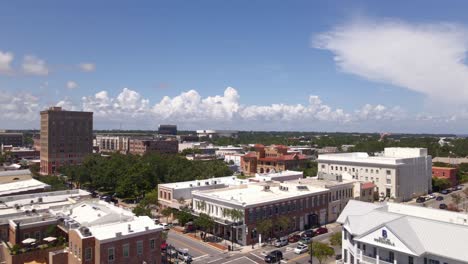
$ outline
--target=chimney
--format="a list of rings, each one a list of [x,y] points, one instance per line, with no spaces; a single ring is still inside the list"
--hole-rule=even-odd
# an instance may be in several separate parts
[[[18,244],[22,241],[19,240],[21,240],[20,233],[20,222],[18,222],[16,223],[15,238],[15,243]]]

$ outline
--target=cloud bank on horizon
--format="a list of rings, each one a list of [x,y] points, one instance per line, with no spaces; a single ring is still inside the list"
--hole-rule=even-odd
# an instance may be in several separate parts
[[[69,110],[94,111],[96,129],[115,128],[122,124],[129,129],[154,129],[158,123],[174,123],[185,129],[195,129],[204,127],[246,130],[281,130],[393,132],[461,132],[467,130],[468,112],[466,105],[468,98],[468,67],[465,62],[468,45],[468,32],[465,27],[453,23],[413,24],[396,20],[386,20],[376,21],[359,18],[313,36],[312,43],[314,48],[328,51],[334,54],[334,62],[341,71],[375,82],[379,82],[405,88],[423,94],[431,102],[437,102],[437,112],[408,113],[405,108],[391,102],[370,104],[365,102],[358,109],[347,109],[327,104],[317,95],[311,95],[296,104],[281,103],[244,105],[241,101],[241,96],[235,88],[227,87],[223,94],[203,97],[195,90],[185,91],[174,97],[165,96],[157,102],[152,102],[136,90],[125,88],[118,92],[105,90],[78,98],[65,97],[55,104]],[[39,111],[48,107],[44,98],[28,93],[16,94],[5,92],[0,94],[0,122],[22,128],[38,128]],[[25,55],[20,67],[14,68],[14,53],[0,50],[0,74],[9,75],[19,73],[38,76],[49,76],[53,73],[45,60],[33,55]],[[81,72],[95,72],[95,63],[87,62],[74,65]],[[69,80],[63,89],[78,90],[80,80]],[[442,103],[448,111],[440,111]]]

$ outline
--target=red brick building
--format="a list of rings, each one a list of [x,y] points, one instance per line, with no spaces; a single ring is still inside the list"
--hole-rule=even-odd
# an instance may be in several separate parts
[[[241,160],[241,168],[245,175],[254,175],[257,173],[263,173],[278,172],[288,170],[300,169],[305,167],[308,160],[306,156],[298,153],[288,153],[288,147],[283,145],[273,145],[266,147],[260,144],[255,144],[255,152],[250,152],[243,156]]]
[[[457,185],[458,181],[457,180],[457,168],[445,167],[432,167],[432,177],[444,179],[447,179],[451,184],[451,186],[453,186]]]
[[[174,139],[138,139],[134,138],[129,140],[129,153],[136,155],[143,155],[147,153],[173,154],[178,154],[178,141]]]
[[[78,164],[82,163],[85,157],[92,153],[93,129],[93,112],[64,111],[61,107],[51,107],[50,109],[40,112],[41,118],[40,145],[40,173],[44,175],[56,174],[60,166],[72,164]]]

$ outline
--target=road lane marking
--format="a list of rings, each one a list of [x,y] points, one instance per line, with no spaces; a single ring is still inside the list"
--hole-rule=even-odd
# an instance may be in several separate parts
[[[309,256],[309,254],[302,254],[298,256],[289,260],[288,259],[288,263],[291,263],[295,261],[303,258]]]
[[[241,259],[246,259],[256,264],[258,264],[258,262],[256,262],[250,259],[245,256],[241,256],[243,257],[237,258],[223,263],[225,264],[240,260]]]
[[[210,255],[206,254],[204,255],[203,255],[193,258],[193,260],[196,260]]]
[[[224,258],[220,258],[207,262],[208,264],[211,263],[218,261],[223,259]]]
[[[263,260],[265,259],[251,252],[250,253],[251,255],[258,258],[262,260]]]

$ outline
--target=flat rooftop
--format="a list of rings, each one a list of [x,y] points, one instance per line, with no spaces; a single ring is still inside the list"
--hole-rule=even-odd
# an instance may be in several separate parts
[[[0,184],[0,196],[8,195],[11,194],[24,192],[41,189],[46,189],[50,188],[50,185],[44,183],[34,179],[30,179],[26,180],[20,180],[6,183]]]
[[[235,185],[244,184],[248,182],[248,180],[244,179],[246,180],[239,179],[235,176],[228,176],[224,177],[219,177],[200,180],[187,181],[170,183],[163,184],[159,184],[160,187],[164,187],[172,189],[178,189],[193,188],[202,186],[215,185]]]
[[[200,191],[193,191],[194,198],[199,197],[204,197],[229,203],[245,207],[256,204],[269,203],[275,201],[288,200],[295,197],[299,198],[300,197],[310,195],[316,193],[320,193],[328,191],[329,189],[288,182],[283,183],[275,182],[268,183],[253,183],[225,188],[212,190]]]
[[[317,161],[338,161],[349,162],[362,163],[377,164],[396,165],[404,163],[404,159],[413,158],[423,157],[427,156],[427,149],[423,148],[385,148],[383,156],[370,156],[364,152],[341,153],[327,154],[320,154]]]

